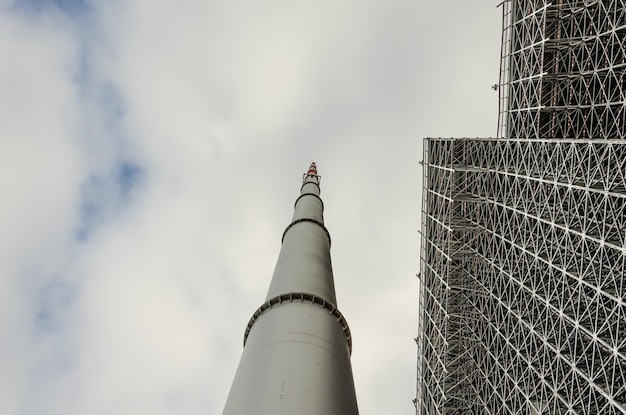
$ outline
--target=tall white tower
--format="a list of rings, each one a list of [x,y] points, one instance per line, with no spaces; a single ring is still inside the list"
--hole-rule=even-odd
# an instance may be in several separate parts
[[[293,218],[283,234],[283,243],[265,302],[252,316],[245,330],[243,353],[224,410],[223,415],[285,415],[290,414],[313,415],[358,415],[350,358],[351,346],[350,330],[344,318],[337,308],[330,254],[330,235],[323,222],[323,203],[320,197],[320,177],[313,162],[303,179],[300,195],[296,201]]]

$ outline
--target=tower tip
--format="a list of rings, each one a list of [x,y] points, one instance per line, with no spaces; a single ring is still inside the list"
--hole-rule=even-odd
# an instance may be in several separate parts
[[[307,173],[307,175],[317,175],[316,163],[315,162],[311,162],[311,164]]]

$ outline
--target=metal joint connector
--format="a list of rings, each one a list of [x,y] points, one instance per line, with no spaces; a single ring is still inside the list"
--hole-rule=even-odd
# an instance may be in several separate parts
[[[352,344],[351,333],[347,322],[342,314],[334,304],[321,297],[310,293],[296,292],[289,292],[272,298],[260,306],[251,317],[247,325],[244,336],[243,345],[245,347],[250,330],[258,318],[266,311],[276,306],[283,304],[283,302],[287,303],[299,300],[301,302],[307,301],[313,304],[317,304],[323,309],[327,310],[330,314],[334,316],[345,334],[350,355],[352,350]]]

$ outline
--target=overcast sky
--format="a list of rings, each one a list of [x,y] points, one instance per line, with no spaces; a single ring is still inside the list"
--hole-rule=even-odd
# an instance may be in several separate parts
[[[361,415],[414,413],[416,364],[417,288],[422,137],[431,136],[494,136],[497,118],[497,93],[490,89],[498,77],[501,12],[496,1],[342,0],[291,1],[287,0],[0,0],[0,413],[10,415],[103,415],[220,414],[240,357],[245,326],[266,295],[285,226],[289,223],[303,174],[312,160],[321,174],[326,224],[333,238],[332,256],[339,306],[353,331],[353,369]]]

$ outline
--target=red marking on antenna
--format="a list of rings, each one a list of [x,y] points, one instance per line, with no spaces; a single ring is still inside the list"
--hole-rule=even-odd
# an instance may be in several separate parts
[[[315,162],[312,162],[307,173],[309,175],[317,175],[316,164]]]

